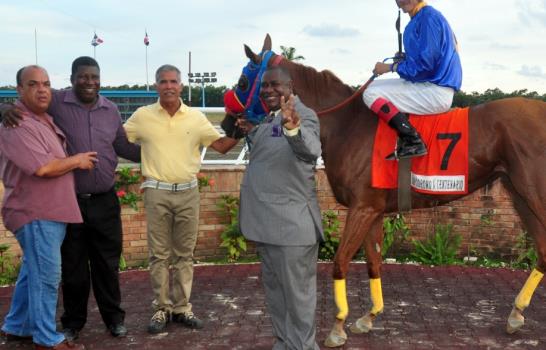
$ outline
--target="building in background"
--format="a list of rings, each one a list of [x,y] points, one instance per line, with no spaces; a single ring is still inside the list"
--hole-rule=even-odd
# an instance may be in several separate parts
[[[157,101],[158,96],[156,91],[126,90],[101,90],[99,94],[109,99],[117,105],[121,114],[123,121],[126,121],[136,109],[142,106],[154,103]],[[13,102],[17,99],[17,94],[16,90],[0,90],[0,103]]]

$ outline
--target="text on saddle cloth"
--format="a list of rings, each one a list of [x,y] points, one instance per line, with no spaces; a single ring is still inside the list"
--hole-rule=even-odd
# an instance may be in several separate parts
[[[468,108],[457,108],[441,114],[421,116],[410,115],[410,121],[421,135],[423,140],[427,146],[428,152],[426,156],[413,158],[411,169],[411,186],[414,191],[429,194],[466,194],[468,190]],[[372,188],[393,189],[397,188],[398,162],[384,159],[396,148],[397,136],[396,132],[380,119],[375,137],[372,159]]]

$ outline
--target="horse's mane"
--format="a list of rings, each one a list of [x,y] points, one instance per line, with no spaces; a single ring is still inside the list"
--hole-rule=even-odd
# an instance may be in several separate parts
[[[346,84],[330,70],[317,71],[315,68],[294,62],[289,61],[289,69],[292,71],[291,76],[295,83],[295,92],[300,93],[297,88],[298,85],[303,85],[315,96],[321,96],[328,92],[336,91],[345,95],[350,96],[355,91],[354,88]],[[328,101],[322,101],[326,103]]]
[[[318,72],[315,68],[291,61],[285,60],[283,65],[289,70],[294,82],[294,92],[301,97],[303,97],[304,102],[308,104],[316,110],[320,110],[325,108],[332,107],[350,96],[355,92],[354,88],[346,84],[328,69]]]

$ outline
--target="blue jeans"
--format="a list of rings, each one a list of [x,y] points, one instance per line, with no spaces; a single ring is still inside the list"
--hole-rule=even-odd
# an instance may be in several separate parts
[[[23,251],[23,255],[21,267],[13,294],[10,310],[5,318],[2,330],[7,333],[19,336],[32,336],[34,343],[46,346],[54,346],[64,341],[64,335],[56,331],[56,324],[55,320],[57,303],[58,289],[61,277],[61,261],[60,248],[66,232],[66,224],[58,222],[41,220],[35,220],[25,225],[14,233]]]

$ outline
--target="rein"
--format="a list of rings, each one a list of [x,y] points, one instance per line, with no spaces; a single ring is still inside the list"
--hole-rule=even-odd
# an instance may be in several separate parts
[[[349,97],[340,103],[334,106],[321,111],[317,112],[318,117],[319,116],[333,112],[338,110],[346,106],[358,96],[360,96],[366,89],[374,80],[378,76],[374,74],[369,78],[367,82],[363,85]],[[284,58],[280,55],[273,55],[273,57],[270,57],[271,51],[269,51],[264,55],[266,59],[264,65],[264,60],[262,60],[261,65],[261,70],[263,70],[265,65],[266,67],[269,59],[272,59],[272,66],[278,65]],[[254,81],[250,98],[247,102],[246,106],[247,114],[250,110],[249,106],[253,106],[253,105],[257,99],[252,95],[257,95],[255,88],[257,87],[257,83],[260,80],[261,74],[258,74]],[[262,71],[260,73],[264,74]]]
[[[330,113],[338,110],[344,107],[348,104],[358,96],[361,95],[377,76],[374,74],[369,78],[367,82],[363,85],[349,97],[345,100],[338,104],[334,106],[318,112],[316,112],[318,116]],[[275,56],[273,61],[273,65],[279,64],[284,58],[280,55]]]
[[[365,90],[377,76],[377,75],[374,74],[369,78],[367,82],[363,85],[348,98],[340,103],[334,106],[318,112],[317,113],[318,116],[330,113],[340,109],[344,107],[348,104],[356,97],[362,94]]]

